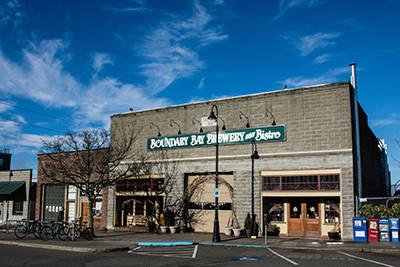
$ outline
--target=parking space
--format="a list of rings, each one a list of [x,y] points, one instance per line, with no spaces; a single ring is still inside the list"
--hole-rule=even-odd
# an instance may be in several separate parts
[[[157,256],[169,257],[180,258],[184,258],[195,259],[197,255],[198,248],[198,244],[193,246],[171,246],[149,247],[142,247],[140,246],[133,249],[128,252],[129,253],[138,255]]]
[[[342,251],[336,251],[293,249],[250,248],[246,247],[202,246],[151,247],[138,247],[130,251],[131,254],[146,256],[153,256],[175,258],[192,259],[191,263],[185,262],[190,266],[220,266],[224,265],[251,266],[321,266],[327,267],[332,266],[382,266],[389,267],[400,266],[400,260],[394,255],[386,255],[367,253],[357,253]]]

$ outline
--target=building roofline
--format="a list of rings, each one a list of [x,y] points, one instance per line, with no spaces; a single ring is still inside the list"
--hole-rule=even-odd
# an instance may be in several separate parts
[[[275,94],[284,92],[288,92],[305,89],[323,87],[333,85],[338,85],[342,84],[351,85],[350,82],[346,81],[347,82],[337,82],[333,83],[319,84],[294,88],[290,88],[280,89],[272,91],[257,93],[244,95],[228,97],[221,98],[209,100],[193,102],[181,104],[166,106],[153,108],[140,110],[121,113],[113,114],[112,113],[111,118],[115,116],[121,116],[146,112],[174,108],[182,107],[190,105],[194,105],[217,102],[225,100],[231,100],[241,98],[251,97],[263,95]]]

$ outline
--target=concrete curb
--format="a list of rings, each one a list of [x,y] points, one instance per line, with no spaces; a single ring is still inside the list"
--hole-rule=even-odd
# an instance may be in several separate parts
[[[183,246],[192,245],[195,243],[193,242],[180,241],[176,242],[137,242],[137,245],[140,246]]]
[[[36,243],[24,242],[10,241],[6,241],[0,240],[0,244],[5,245],[11,245],[23,247],[37,248],[53,250],[62,251],[76,252],[87,253],[98,253],[102,252],[107,253],[117,251],[123,251],[131,249],[128,247],[124,247],[104,248],[97,248],[77,247],[73,247],[56,245],[44,244]]]
[[[265,248],[272,247],[269,245],[256,245],[240,244],[222,243],[215,243],[199,242],[198,244],[202,245],[217,246],[237,247],[244,247],[261,248]]]

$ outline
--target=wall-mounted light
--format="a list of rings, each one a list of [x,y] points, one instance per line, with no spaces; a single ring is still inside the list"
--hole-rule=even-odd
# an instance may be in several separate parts
[[[250,128],[250,125],[248,116],[246,116],[241,110],[239,114],[239,119],[241,119],[246,118],[247,122],[246,124],[246,128]]]
[[[268,114],[270,114],[273,120],[271,124],[273,126],[277,125],[276,124],[276,122],[274,114],[267,108],[266,109],[266,118],[268,118]]]
[[[178,131],[178,135],[182,134],[181,133],[181,128],[179,124],[175,121],[172,119],[170,121],[170,127],[173,127],[173,124],[177,125],[179,129]]]
[[[203,131],[203,130],[200,120],[199,120],[194,117],[192,119],[192,124],[195,125],[195,123],[198,123],[200,126],[199,132],[202,133]]]
[[[155,124],[152,122],[150,122],[150,128],[153,129],[152,125],[157,128],[158,132],[157,136],[160,137],[161,135],[159,126]]]
[[[226,130],[225,121],[221,116],[217,117],[223,122],[222,130],[225,131]]]

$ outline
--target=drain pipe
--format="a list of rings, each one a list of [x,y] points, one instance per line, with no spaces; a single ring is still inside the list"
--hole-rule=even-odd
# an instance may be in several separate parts
[[[356,69],[356,63],[352,63],[350,64],[351,70],[351,84],[353,88],[354,100],[354,118],[355,124],[354,122],[355,140],[354,144],[355,148],[355,157],[357,184],[356,210],[356,216],[357,216],[360,206],[360,199],[362,196],[362,191],[361,162],[360,139],[360,128],[359,121],[358,98],[357,90]]]

